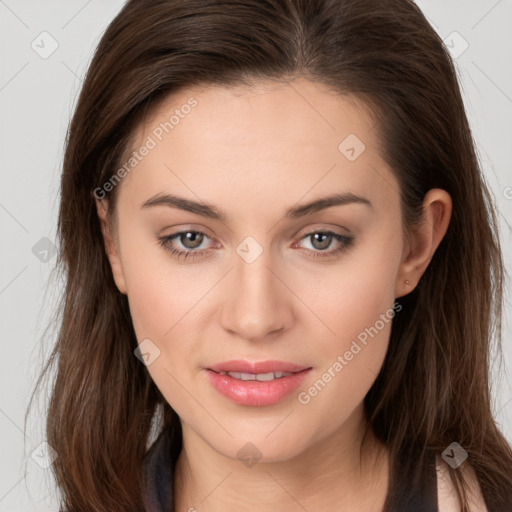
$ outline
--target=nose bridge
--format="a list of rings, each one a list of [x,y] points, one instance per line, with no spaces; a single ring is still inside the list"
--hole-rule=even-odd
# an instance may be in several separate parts
[[[260,339],[271,333],[279,330],[288,325],[292,317],[290,301],[286,299],[286,288],[274,274],[275,270],[275,264],[270,248],[262,245],[253,237],[247,237],[237,246],[233,264],[234,268],[228,283],[229,289],[225,290],[226,295],[222,303],[222,322],[225,329],[235,332],[241,337],[251,340]]]

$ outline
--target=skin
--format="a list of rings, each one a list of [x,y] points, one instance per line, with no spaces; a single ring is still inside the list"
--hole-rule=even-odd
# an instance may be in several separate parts
[[[213,86],[183,90],[167,98],[135,134],[133,149],[139,148],[156,127],[193,96],[199,104],[120,182],[116,226],[107,223],[108,201],[96,202],[115,283],[121,293],[127,294],[138,343],[149,337],[161,353],[147,368],[156,385],[181,418],[184,446],[175,473],[176,510],[224,511],[235,510],[288,511],[373,511],[382,509],[388,489],[388,453],[370,432],[359,457],[364,425],[363,401],[384,361],[392,322],[388,322],[308,404],[299,403],[296,392],[273,406],[253,407],[234,404],[211,387],[203,367],[231,359],[280,360],[313,367],[301,389],[308,390],[366,328],[374,326],[380,315],[393,308],[395,298],[409,293],[417,284],[448,228],[452,205],[448,192],[431,189],[424,198],[424,222],[403,237],[398,182],[379,153],[372,114],[355,96],[341,96],[321,85],[300,78],[288,84],[264,83],[250,88]],[[145,201],[164,192],[215,205],[227,214],[224,222],[163,205],[141,209]],[[284,219],[286,209],[334,193],[350,192],[368,199],[372,205],[356,204],[338,205],[295,220]],[[204,251],[198,259],[179,260],[159,244],[159,238],[183,231],[197,231],[206,234],[198,249],[183,236],[170,243],[178,250]],[[326,249],[312,236],[319,228],[355,238],[345,251],[333,252],[340,244],[334,237]],[[349,134],[356,134],[366,149],[352,162],[337,148]],[[263,252],[250,264],[235,251],[248,235],[255,239]],[[250,441],[262,455],[253,467],[244,466],[236,453]],[[323,252],[333,251],[329,257],[313,257]]]

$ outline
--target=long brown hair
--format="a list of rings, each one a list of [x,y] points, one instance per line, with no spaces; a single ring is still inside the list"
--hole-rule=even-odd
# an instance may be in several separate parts
[[[404,310],[394,318],[388,352],[382,369],[364,402],[370,426],[389,449],[393,469],[405,456],[412,479],[430,449],[439,454],[456,440],[468,453],[490,512],[512,507],[512,450],[492,418],[489,376],[490,344],[500,345],[503,269],[494,204],[481,172],[452,60],[442,41],[411,0],[129,0],[106,30],[93,57],[69,128],[62,175],[58,231],[60,246],[58,265],[66,279],[58,340],[38,382],[53,367],[56,371],[47,420],[47,440],[59,455],[52,467],[66,511],[138,510],[143,507],[142,461],[147,448],[154,413],[160,405],[164,412],[161,427],[174,433],[173,458],[181,450],[180,419],[160,393],[145,368],[132,353],[137,345],[126,297],[117,290],[107,258],[92,192],[114,176],[130,149],[131,138],[147,113],[172,92],[197,84],[250,85],[260,80],[286,81],[301,76],[333,88],[341,94],[356,94],[373,108],[382,154],[400,182],[404,229],[421,220],[423,197],[430,188],[443,188],[452,196],[453,210],[449,229],[415,290],[398,300]],[[459,469],[449,472],[467,511],[466,485]],[[109,193],[109,214],[114,211],[119,186]]]

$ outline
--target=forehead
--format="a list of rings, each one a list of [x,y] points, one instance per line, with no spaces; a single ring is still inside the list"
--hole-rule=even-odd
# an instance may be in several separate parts
[[[343,95],[321,84],[300,78],[288,83],[262,82],[253,86],[240,85],[227,87],[215,85],[209,85],[187,89],[171,94],[152,111],[150,116],[138,130],[139,142],[144,135],[158,129],[159,125],[171,121],[170,133],[164,129],[163,137],[171,133],[176,142],[183,142],[193,132],[195,142],[205,146],[212,144],[231,148],[265,143],[265,150],[277,149],[286,145],[300,143],[307,146],[338,149],[338,144],[345,135],[356,134],[371,145],[374,136],[370,129],[374,124],[374,113],[355,95]]]
[[[313,195],[333,189],[378,196],[383,186],[390,188],[387,192],[397,194],[397,184],[379,153],[374,127],[376,115],[362,100],[352,95],[343,95],[325,86],[302,78],[288,83],[263,82],[256,86],[227,87],[212,85],[184,89],[170,95],[158,105],[138,128],[131,149],[137,151],[145,145],[151,148],[138,162],[123,184],[139,195],[179,189],[199,196],[207,194],[209,199],[227,189],[241,197],[268,197],[272,192],[291,203],[308,194]]]

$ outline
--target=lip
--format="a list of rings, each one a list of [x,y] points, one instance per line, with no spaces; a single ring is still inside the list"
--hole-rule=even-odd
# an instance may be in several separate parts
[[[280,371],[285,372],[299,372],[307,369],[310,367],[295,365],[297,364],[280,361],[267,361],[255,362],[244,360],[229,360],[231,361],[222,362],[208,367],[206,368],[218,372],[224,371],[229,372],[241,372],[246,373],[261,374]]]
[[[211,385],[221,394],[236,404],[250,406],[267,406],[276,404],[296,390],[302,383],[312,368],[280,361],[272,361],[254,362],[238,360],[220,363],[204,369]],[[292,372],[292,375],[269,381],[259,381],[255,380],[243,381],[217,372],[235,372],[259,374],[277,372]]]

